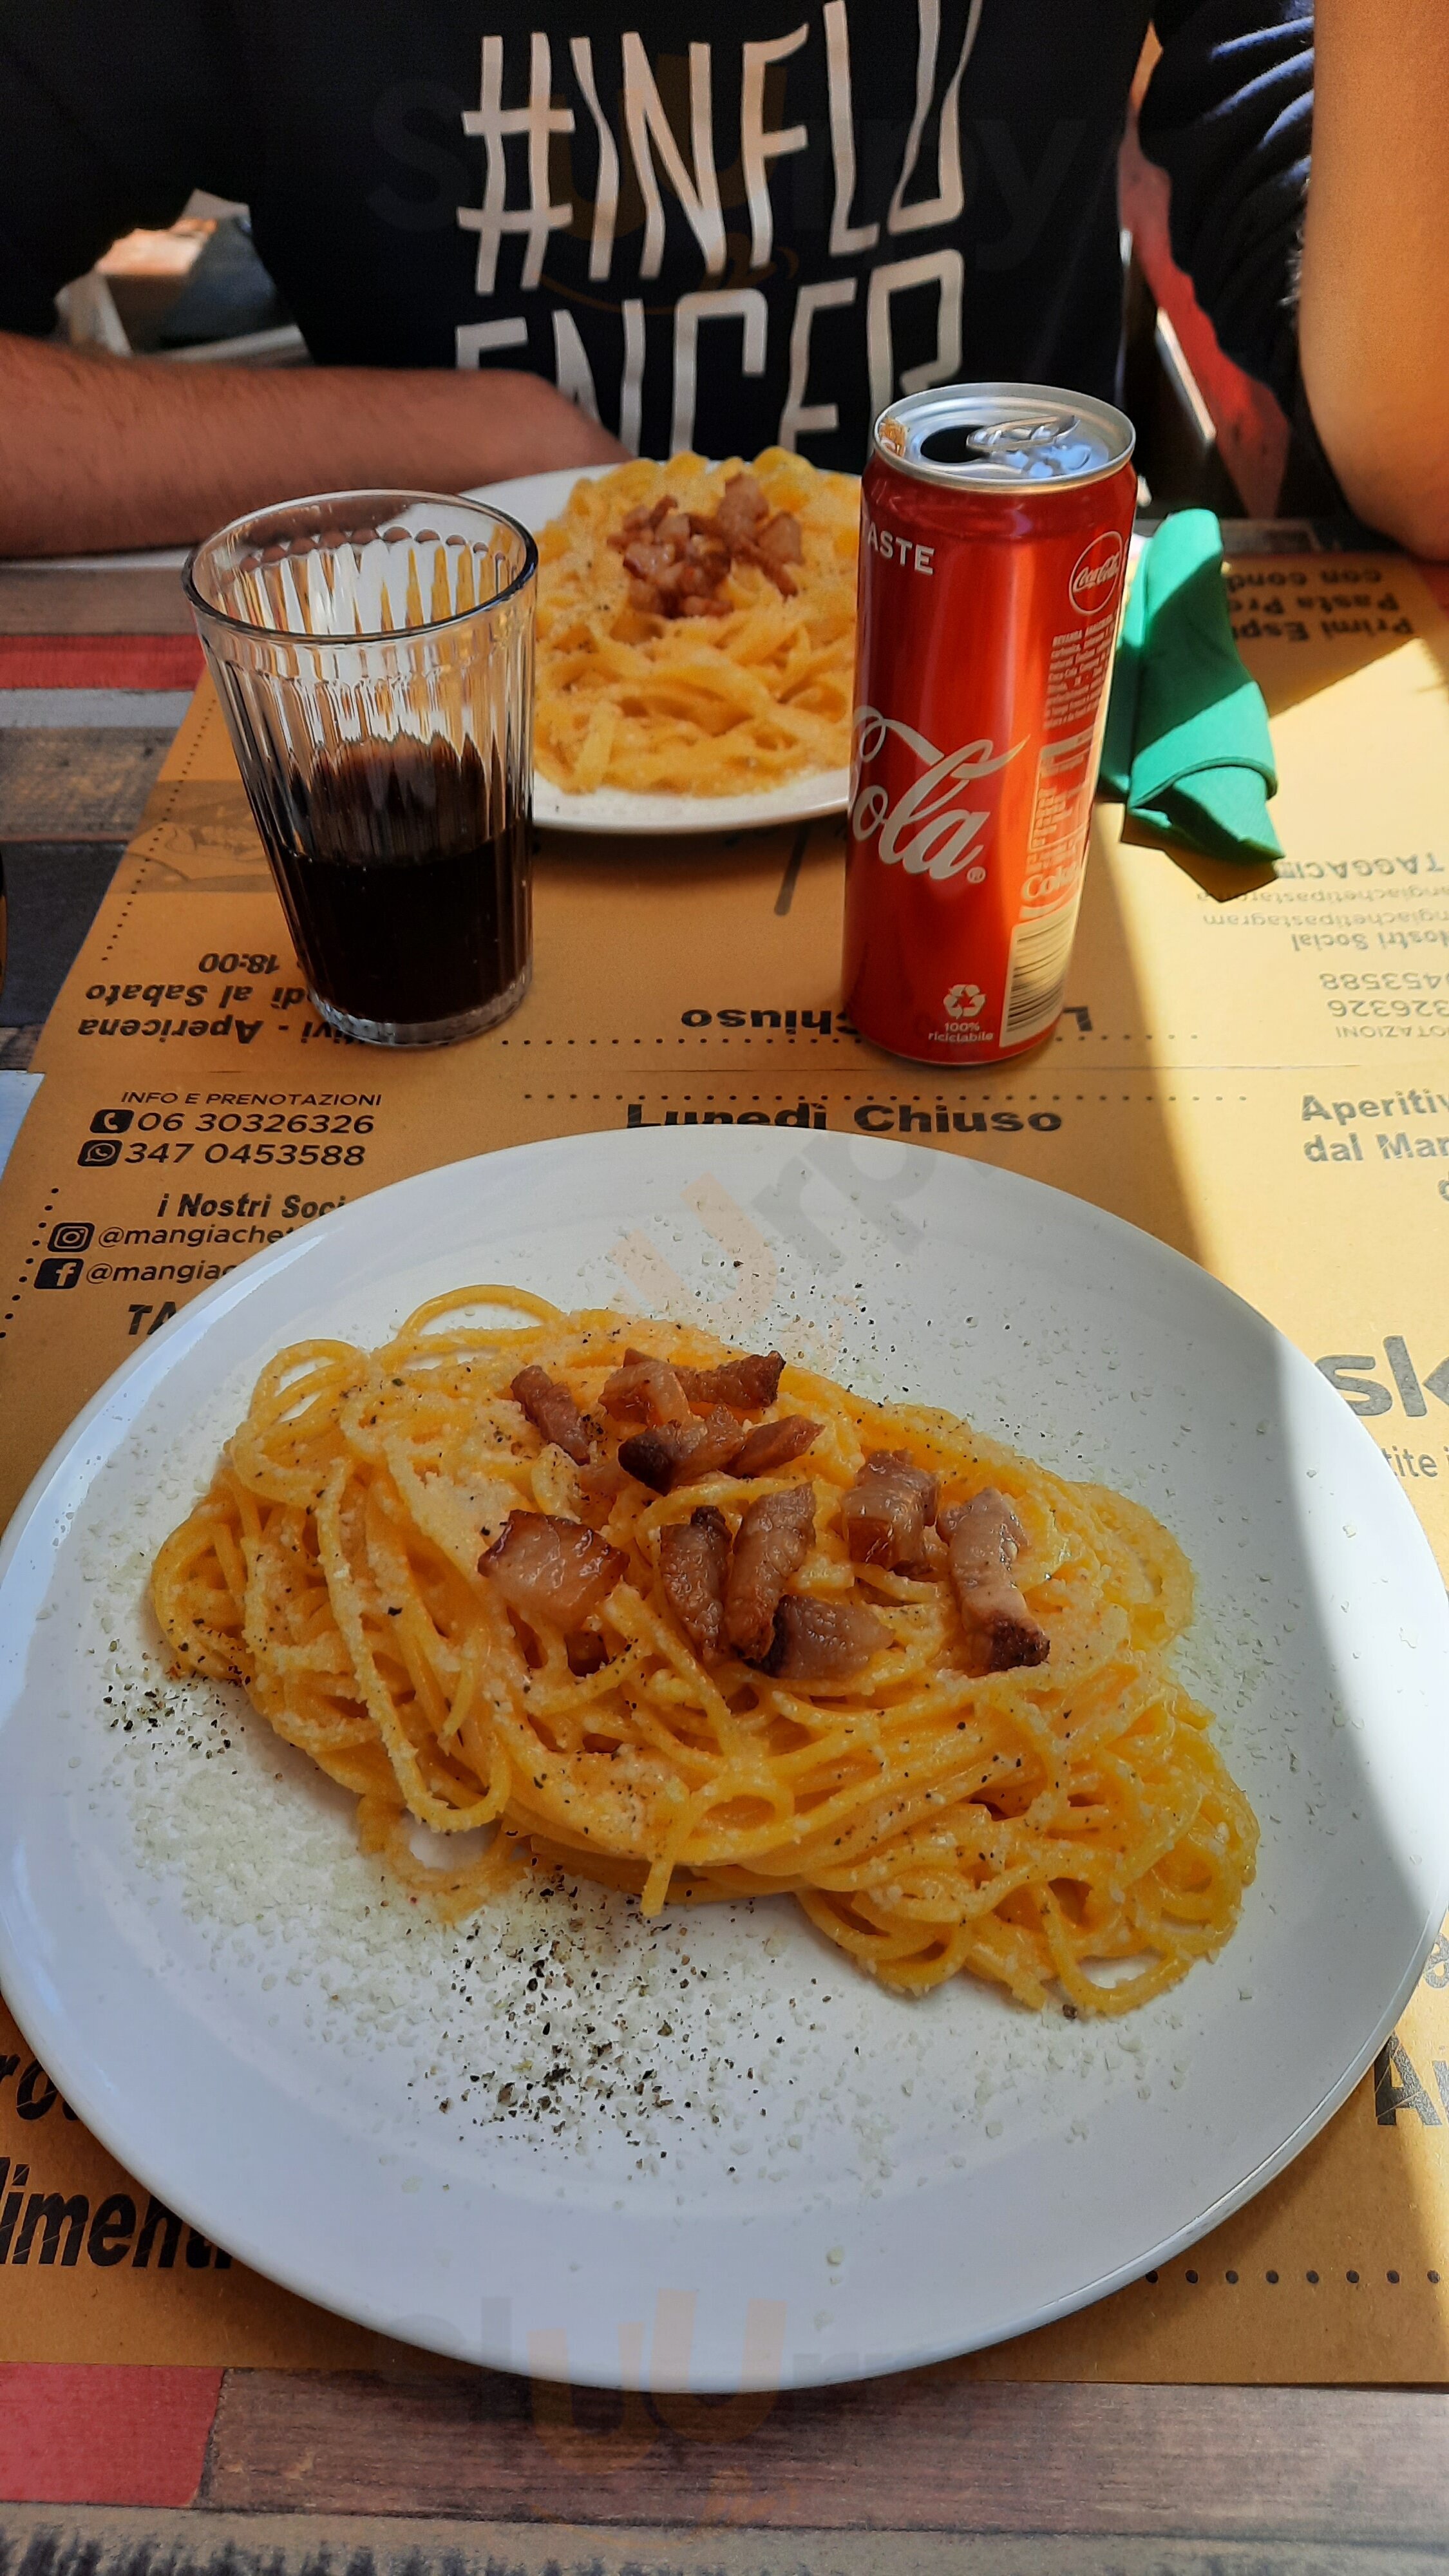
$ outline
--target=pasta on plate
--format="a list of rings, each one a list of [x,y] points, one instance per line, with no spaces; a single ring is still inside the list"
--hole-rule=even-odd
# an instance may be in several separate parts
[[[423,1306],[381,1350],[317,1340],[286,1349],[265,1368],[208,1492],[157,1555],[152,1594],[163,1634],[184,1670],[242,1683],[260,1715],[357,1797],[361,1842],[454,1919],[481,1905],[531,1860],[633,1892],[644,1906],[790,1893],[820,1932],[890,1986],[922,1990],[964,1969],[1026,2005],[1118,2014],[1168,1988],[1231,1935],[1254,1870],[1257,1824],[1169,1657],[1192,1614],[1193,1575],[1175,1541],[1145,1509],[1103,1486],[1069,1483],[937,1410],[875,1404],[773,1355],[736,1354],[695,1329],[595,1312],[568,1316],[518,1289],[469,1288]],[[456,1867],[417,1855],[416,1826],[476,1838]]]
[[[859,506],[859,482],[773,448],[747,467],[737,460],[715,467],[687,452],[662,465],[642,459],[576,484],[565,509],[540,535],[535,760],[541,775],[572,794],[608,788],[686,796],[726,796],[767,790],[804,775],[846,768],[849,758]]]

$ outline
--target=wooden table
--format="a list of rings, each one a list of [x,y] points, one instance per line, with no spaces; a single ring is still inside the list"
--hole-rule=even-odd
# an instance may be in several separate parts
[[[0,2569],[268,2569],[450,2567],[569,2576],[704,2576],[931,2576],[947,2570],[1008,2576],[1424,2576],[1449,2564],[1449,2393],[1440,2390],[975,2384],[954,2364],[868,2384],[781,2396],[743,2426],[728,2402],[666,2400],[667,2423],[640,2401],[566,2393],[496,2373],[437,2366],[423,2357],[394,2376],[152,2368],[0,2366],[0,2499]],[[21,1066],[141,808],[180,707],[189,633],[176,572],[151,568],[31,571],[0,567],[0,840],[12,886],[11,1000],[0,998],[0,1069]]]

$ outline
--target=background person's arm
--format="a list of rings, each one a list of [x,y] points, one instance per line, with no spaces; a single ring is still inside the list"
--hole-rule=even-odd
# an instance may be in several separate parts
[[[1350,503],[1365,520],[1426,556],[1449,556],[1449,11],[1444,0],[1318,0],[1313,147],[1298,307],[1303,383],[1320,440]]]
[[[1189,276],[1225,355],[1271,389],[1290,414],[1299,396],[1295,285],[1310,154],[1314,73],[1312,0],[1154,0],[1154,25],[1161,49],[1143,97],[1138,128],[1143,151],[1170,179],[1169,224],[1173,257]]]
[[[252,507],[317,490],[404,486],[448,492],[505,476],[622,457],[618,443],[538,377],[505,371],[398,371],[365,368],[265,369],[92,356],[13,334],[0,334],[0,556],[142,548],[191,541]]]

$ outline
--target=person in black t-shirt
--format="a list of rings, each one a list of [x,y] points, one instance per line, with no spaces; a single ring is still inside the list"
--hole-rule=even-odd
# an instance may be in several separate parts
[[[1449,551],[1449,197],[1438,166],[1449,118],[1449,12],[1440,0],[1318,0],[1316,132],[1313,0],[870,0],[591,0],[589,5],[353,0],[344,14],[315,0],[0,0],[0,549],[34,551],[179,540],[289,490],[396,482],[451,488],[543,466],[692,445],[719,455],[781,442],[821,463],[859,468],[873,415],[896,392],[956,378],[1025,378],[1111,394],[1121,329],[1115,155],[1150,16],[1161,51],[1142,105],[1142,142],[1171,177],[1172,239],[1226,350],[1313,425],[1351,503],[1377,524],[1428,551]],[[315,367],[275,373],[87,357],[56,344],[55,292],[130,226],[171,222],[196,186],[249,204],[257,247],[303,330]]]

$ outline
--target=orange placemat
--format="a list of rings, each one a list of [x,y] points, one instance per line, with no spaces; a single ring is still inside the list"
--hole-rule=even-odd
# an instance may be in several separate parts
[[[840,828],[655,846],[553,841],[540,858],[536,989],[505,1030],[439,1055],[392,1057],[331,1038],[309,1010],[213,699],[203,688],[36,1053],[46,1078],[0,1187],[0,1381],[7,1421],[0,1504],[6,1511],[81,1399],[187,1297],[258,1247],[343,1199],[452,1157],[558,1132],[728,1121],[820,1130],[894,1135],[1010,1165],[1114,1209],[1201,1260],[1280,1323],[1367,1418],[1449,1560],[1449,1321],[1440,1285],[1449,1226],[1449,850],[1434,847],[1449,734],[1449,627],[1413,572],[1395,561],[1300,556],[1233,567],[1235,619],[1272,711],[1283,782],[1275,813],[1288,857],[1274,880],[1122,843],[1115,812],[1100,814],[1065,1018],[1049,1047],[1001,1073],[935,1076],[863,1045],[838,1008]],[[1449,2375],[1449,1953],[1437,1954],[1373,2080],[1277,2184],[1171,2269],[1072,2319],[976,2358],[980,2376],[1195,2380],[1431,2380]],[[274,2290],[168,2220],[71,2121],[19,2035],[0,2017],[0,2358],[363,2365],[380,2343]],[[785,1201],[734,1214],[733,1257],[761,1261],[793,1213]],[[668,1293],[656,1253],[625,1239],[616,1252],[622,1290]]]

